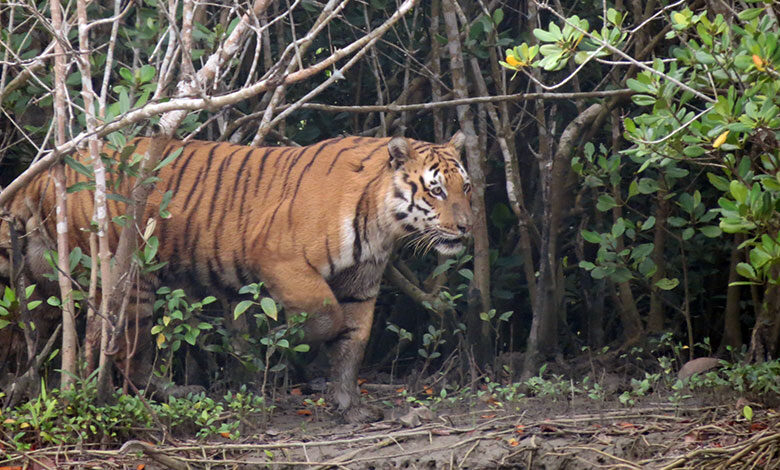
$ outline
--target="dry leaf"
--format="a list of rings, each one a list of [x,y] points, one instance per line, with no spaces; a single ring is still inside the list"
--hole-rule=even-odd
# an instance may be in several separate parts
[[[524,432],[524,426],[522,425],[516,425],[515,428],[515,432],[518,434],[523,434]]]
[[[221,432],[220,435],[221,436],[228,439],[231,438],[231,434],[228,432]]]
[[[550,432],[555,433],[553,432],[558,432],[558,429],[554,426],[547,424],[541,424],[540,427],[540,431],[543,432]]]
[[[294,396],[301,396],[302,394],[302,390],[299,388],[294,388],[290,390],[290,394]]]
[[[427,395],[432,396],[434,392],[432,388],[428,386],[424,386],[424,393]]]
[[[308,416],[312,415],[312,411],[307,409],[301,409],[296,411],[297,414],[303,416]]]
[[[750,425],[750,430],[755,432],[756,431],[761,431],[766,429],[769,427],[764,423],[759,422],[755,422]]]
[[[630,429],[637,428],[638,427],[634,424],[629,422],[620,422],[615,425],[617,426],[624,429],[627,429],[632,428]]]
[[[510,438],[507,442],[511,447],[515,447],[519,445],[519,441],[518,440],[514,438]]]
[[[145,468],[145,464],[141,463],[143,464],[139,464],[136,466],[136,470],[144,470]]]
[[[366,383],[367,381],[366,379],[360,378],[357,380],[358,386],[360,386]]]
[[[496,417],[496,414],[485,414],[481,416],[484,419],[491,419]]]

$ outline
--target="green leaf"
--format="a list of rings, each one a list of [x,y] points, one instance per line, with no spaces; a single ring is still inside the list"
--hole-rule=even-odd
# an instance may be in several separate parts
[[[658,281],[655,284],[657,287],[663,290],[669,290],[673,289],[679,285],[679,280],[676,278],[669,279],[667,278],[663,278]]]
[[[628,193],[628,198],[630,198],[639,194],[639,190],[637,181],[635,180],[634,180],[630,183]]]
[[[738,13],[738,18],[743,22],[748,22],[756,18],[764,12],[764,8],[749,8],[751,9],[746,9]]]
[[[63,157],[63,161],[74,170],[79,173],[91,179],[95,176],[92,169],[77,161],[71,156],[67,156]]]
[[[277,307],[275,302],[272,298],[268,297],[263,297],[260,301],[260,305],[264,313],[270,318],[274,320],[278,320],[278,312]]]
[[[432,274],[432,277],[437,277],[445,272],[457,262],[454,259],[450,258],[446,260],[446,261],[435,268]]]
[[[253,301],[249,300],[246,300],[239,302],[236,306],[234,310],[234,319],[238,319],[248,308],[255,304]]]
[[[504,17],[504,13],[502,9],[498,7],[493,13],[493,17],[492,19],[494,24],[497,26],[501,23]]]
[[[753,280],[757,280],[756,273],[752,265],[742,262],[736,266],[737,273],[743,277]]]
[[[302,352],[307,352],[310,350],[310,346],[307,344],[297,344],[292,348],[294,352],[299,352],[304,353]]]
[[[155,76],[156,72],[155,68],[152,66],[147,64],[142,66],[139,72],[139,78],[141,83],[151,82]]]
[[[686,146],[683,151],[684,155],[688,157],[695,158],[705,154],[705,150],[701,147],[696,145],[692,145],[690,146]]]
[[[725,178],[721,176],[708,172],[707,176],[710,182],[713,186],[719,190],[724,191],[729,190],[729,181]]]
[[[533,34],[539,41],[544,42],[555,42],[562,38],[561,36],[547,31],[543,29],[537,28],[533,30]]]
[[[709,238],[716,238],[720,236],[722,232],[720,228],[716,226],[704,226],[699,229],[700,230],[702,234]]]
[[[473,272],[469,269],[465,268],[459,270],[458,273],[462,276],[470,281],[474,280],[473,279]]]
[[[169,164],[178,157],[180,156],[183,150],[183,147],[179,147],[179,148],[175,150],[168,155],[161,161],[155,167],[153,171],[157,171]]]
[[[687,227],[682,233],[682,239],[684,240],[688,240],[693,236],[695,232],[694,228],[690,227]]]
[[[744,184],[737,180],[732,180],[729,185],[729,190],[731,194],[737,202],[742,203],[746,201],[748,190]]]
[[[650,94],[654,94],[656,90],[650,87],[649,84],[644,83],[636,79],[630,78],[626,82],[627,86],[632,90],[638,93]]]
[[[656,102],[656,98],[652,96],[643,94],[637,94],[631,96],[632,101],[639,106],[653,106]]]
[[[611,195],[603,194],[598,197],[597,205],[597,209],[602,212],[604,212],[618,206],[618,205],[614,198]]]
[[[603,241],[601,235],[595,232],[584,230],[582,230],[581,233],[584,239],[590,243],[599,244]]]
[[[586,270],[590,271],[594,269],[596,267],[594,263],[587,261],[583,260],[579,262],[579,267]]]
[[[752,421],[754,414],[753,410],[751,409],[753,408],[748,405],[744,405],[742,412],[746,420],[751,421]]]

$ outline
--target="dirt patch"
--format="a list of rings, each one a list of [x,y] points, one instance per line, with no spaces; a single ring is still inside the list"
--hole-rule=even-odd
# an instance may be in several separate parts
[[[745,419],[736,401],[724,400],[730,404],[687,403],[676,406],[650,402],[624,408],[616,403],[579,399],[575,401],[528,398],[500,405],[477,399],[451,404],[433,404],[429,412],[420,413],[419,424],[399,419],[408,409],[394,398],[376,397],[373,401],[383,404],[388,418],[384,421],[363,426],[336,424],[337,419],[323,410],[311,415],[301,414],[304,397],[288,397],[262,429],[250,434],[252,423],[247,423],[246,437],[237,440],[219,439],[201,442],[195,440],[167,438],[161,446],[134,440],[112,449],[85,446],[35,450],[0,462],[2,466],[26,465],[30,468],[176,468],[344,468],[357,469],[482,468],[565,469],[780,468],[780,417],[777,412],[755,405],[752,420]]]

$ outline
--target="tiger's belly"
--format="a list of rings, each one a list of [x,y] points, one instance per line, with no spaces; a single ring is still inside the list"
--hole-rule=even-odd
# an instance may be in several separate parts
[[[377,296],[385,267],[387,263],[387,259],[381,259],[362,262],[348,267],[338,272],[326,279],[336,298],[340,301],[363,301]]]

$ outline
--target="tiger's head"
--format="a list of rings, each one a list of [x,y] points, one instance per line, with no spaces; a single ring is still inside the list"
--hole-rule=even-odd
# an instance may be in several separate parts
[[[397,137],[389,141],[390,166],[395,171],[391,199],[395,221],[406,235],[413,238],[411,244],[425,250],[435,248],[439,253],[450,255],[459,252],[471,228],[473,216],[470,203],[471,187],[469,177],[460,160],[460,155],[465,139],[464,133],[458,131],[447,144],[438,145]]]

